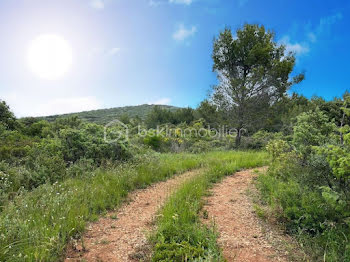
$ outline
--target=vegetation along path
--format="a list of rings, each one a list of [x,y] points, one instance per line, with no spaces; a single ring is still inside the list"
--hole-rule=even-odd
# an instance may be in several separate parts
[[[228,261],[247,262],[260,262],[283,261],[287,261],[286,256],[277,250],[275,245],[271,244],[271,239],[277,239],[282,237],[275,235],[274,231],[267,232],[262,226],[255,212],[251,198],[246,192],[254,187],[252,181],[256,174],[252,169],[236,173],[223,179],[222,182],[217,184],[212,188],[210,196],[206,198],[206,204],[205,209],[208,215],[207,223],[211,223],[213,219],[219,233],[218,243],[222,249],[224,258]],[[263,170],[263,167],[257,170]]]
[[[83,238],[83,241],[72,246],[68,251],[66,261],[137,261],[148,255],[144,249],[147,244],[147,233],[152,227],[152,223],[158,210],[170,194],[182,183],[186,180],[200,173],[200,169],[184,173],[166,181],[158,183],[147,188],[130,193],[130,201],[123,206],[117,211],[111,212],[96,222],[91,224]]]

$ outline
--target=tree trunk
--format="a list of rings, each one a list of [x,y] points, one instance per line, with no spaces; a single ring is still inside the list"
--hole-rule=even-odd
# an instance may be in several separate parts
[[[344,140],[342,131],[339,131],[340,135],[340,143],[343,147],[344,143]],[[344,124],[345,118],[345,112],[343,112],[343,116],[342,116],[340,128],[342,128]]]
[[[237,133],[235,141],[236,148],[240,148],[239,147],[241,143],[241,130],[239,127],[237,130]]]

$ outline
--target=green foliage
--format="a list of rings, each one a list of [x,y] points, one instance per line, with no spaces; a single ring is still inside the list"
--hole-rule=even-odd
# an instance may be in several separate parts
[[[16,120],[14,114],[11,112],[9,107],[5,101],[1,100],[0,101],[0,122],[3,127],[8,130],[13,130],[16,126]]]
[[[62,115],[57,115],[42,117],[42,119],[52,122],[60,118],[69,118],[74,116],[84,121],[104,125],[116,119],[125,120],[126,115],[130,119],[138,119],[145,120],[148,114],[153,110],[156,105],[152,105],[144,104],[145,105],[131,106],[119,107],[107,109],[103,109],[87,111],[83,112],[66,114]],[[178,109],[177,107],[164,105],[160,105],[159,107],[163,109],[167,109],[171,111],[174,111]]]
[[[264,125],[270,106],[283,97],[290,86],[303,80],[303,75],[296,76],[292,82],[288,76],[292,73],[295,63],[295,59],[294,54],[285,52],[285,47],[279,45],[274,40],[274,34],[270,31],[266,30],[264,26],[245,24],[243,28],[236,30],[236,39],[230,29],[225,29],[214,41],[213,53],[212,55],[214,63],[213,70],[217,71],[219,79],[219,85],[214,86],[212,99],[220,108],[230,114],[230,123],[239,130],[243,128],[249,129],[260,128]],[[240,144],[241,133],[237,131],[237,145]]]
[[[26,166],[31,173],[32,173],[28,189],[34,188],[47,182],[52,183],[63,180],[66,174],[66,163],[64,160],[59,140],[44,140],[35,145],[30,151],[26,162]]]
[[[159,125],[166,123],[172,123],[173,121],[173,116],[170,110],[164,109],[159,106],[155,106],[152,111],[148,115],[145,121],[146,125],[150,128],[155,128]]]
[[[64,129],[59,133],[59,137],[61,141],[62,145],[62,149],[64,156],[65,161],[70,162],[75,162],[83,157],[92,159],[99,165],[104,160],[113,160],[124,159],[128,156],[124,146],[124,143],[123,145],[117,142],[113,143],[106,143],[104,140],[104,130],[102,126],[94,124],[90,124],[84,123],[79,130],[77,129]]]
[[[186,182],[172,195],[164,206],[157,222],[158,227],[156,232],[153,236],[154,249],[152,261],[199,261],[203,260],[214,261],[223,261],[221,254],[216,241],[217,235],[214,228],[210,228],[203,225],[199,219],[199,213],[203,204],[201,199],[206,193],[211,184],[225,176],[233,173],[240,169],[260,166],[266,163],[266,153],[242,152],[219,152],[209,154],[210,157],[206,159],[206,164],[207,168],[198,175]]]
[[[25,134],[31,137],[35,137],[44,138],[50,135],[50,131],[51,127],[49,123],[47,121],[41,120],[39,121],[35,120],[35,121],[31,123],[26,125],[26,128],[23,130]],[[22,123],[24,122],[22,121],[21,121]]]
[[[61,258],[66,243],[73,237],[79,237],[87,221],[95,219],[100,212],[119,205],[128,192],[192,168],[210,165],[210,169],[181,187],[177,193],[170,198],[164,209],[155,238],[154,261],[177,261],[201,259],[214,260],[222,259],[216,243],[215,230],[201,225],[197,218],[202,204],[200,199],[210,185],[223,176],[240,168],[262,164],[267,157],[262,153],[246,153],[208,152],[215,150],[233,149],[239,146],[245,149],[259,149],[265,147],[273,158],[268,174],[260,177],[258,185],[266,202],[270,204],[289,232],[295,233],[306,246],[314,250],[315,261],[321,258],[328,261],[350,261],[350,134],[350,95],[346,92],[343,97],[327,101],[316,96],[310,100],[298,94],[287,95],[286,91],[290,86],[303,80],[304,75],[298,75],[291,81],[290,75],[294,68],[295,58],[274,40],[274,34],[261,26],[247,24],[233,35],[230,29],[225,29],[214,42],[213,55],[214,65],[212,69],[218,73],[219,83],[209,100],[203,101],[197,109],[149,105],[115,108],[39,118],[25,118],[17,120],[5,101],[0,102],[0,261],[53,261]],[[205,129],[209,126],[215,128],[229,127],[247,131],[237,133],[236,140],[230,136],[217,137],[214,130]],[[129,141],[125,133],[117,140],[123,127],[111,126],[105,133],[113,143],[105,141],[104,125],[115,119],[121,120],[129,130]],[[139,126],[143,128],[169,127],[174,130],[170,136],[163,131],[149,134],[145,137],[137,136]],[[153,151],[164,152],[192,152],[200,155],[180,154],[157,154]]]
[[[27,155],[33,145],[37,141],[30,137],[29,137],[17,130],[4,130],[0,135],[0,160],[4,160],[11,163],[23,158]]]
[[[349,208],[345,202],[341,200],[339,194],[328,187],[323,187],[318,191],[311,190],[301,184],[294,178],[292,178],[286,181],[274,176],[268,174],[259,176],[258,184],[264,200],[273,208],[274,214],[279,220],[285,224],[287,231],[297,237],[298,239],[309,252],[314,261],[343,261],[348,261],[350,258],[350,253],[348,236],[350,235],[348,220],[349,214]]]
[[[307,99],[308,98],[298,94],[294,93],[290,96],[284,96],[278,101],[272,105],[267,116],[266,122],[264,125],[264,129],[268,130],[271,132],[276,132],[280,131],[289,136],[293,131],[293,126],[295,122],[297,116],[302,113],[312,110],[316,106]]]
[[[8,128],[0,128],[0,160],[2,164],[1,170],[3,179],[0,179],[0,187],[2,190],[0,193],[0,206],[6,203],[23,190],[31,190],[45,183],[52,183],[66,179],[70,174],[74,174],[74,164],[86,159],[86,163],[92,163],[95,168],[107,162],[124,160],[131,157],[129,147],[127,143],[121,141],[113,143],[108,143],[104,141],[104,127],[96,124],[85,123],[75,117],[65,119],[61,118],[54,122],[50,123],[46,121],[33,118],[26,118],[18,121],[14,118],[16,128],[12,130]],[[7,117],[2,123],[6,122]]]
[[[271,140],[281,138],[283,135],[280,133],[274,133],[263,130],[259,130],[259,131],[255,133],[250,137],[243,137],[243,139],[241,145],[242,148],[253,149],[262,149],[266,147],[267,145]]]
[[[173,112],[174,116],[174,120],[173,124],[177,124],[184,123],[190,124],[191,122],[195,120],[194,111],[192,108],[188,107],[186,108],[182,108],[177,110]]]
[[[186,241],[179,243],[157,243],[156,246],[157,253],[154,254],[153,261],[192,261],[196,259],[203,258],[207,257],[208,255],[205,251],[204,247],[200,247],[194,246],[190,243]],[[203,233],[211,236],[213,232],[208,232],[204,231]],[[215,239],[212,239],[214,244]]]
[[[297,118],[297,122],[294,127],[293,139],[293,143],[304,156],[309,155],[313,146],[320,146],[330,142],[332,133],[335,129],[335,125],[329,121],[328,117],[321,111],[317,107],[315,110],[300,114]]]
[[[144,143],[149,146],[153,149],[157,151],[159,151],[161,147],[162,143],[162,139],[163,140],[161,136],[153,135],[155,136],[148,136],[144,138]]]
[[[273,158],[267,175],[260,176],[258,185],[264,199],[273,209],[276,215],[285,225],[288,231],[296,235],[309,251],[314,260],[335,261],[346,261],[350,260],[350,174],[350,154],[349,131],[348,127],[344,120],[338,129],[335,124],[329,120],[329,115],[342,115],[334,112],[330,114],[316,106],[314,110],[302,113],[297,117],[291,142],[280,140],[274,140],[269,143],[267,148]],[[347,96],[342,103],[338,103],[338,109],[345,116],[349,115]],[[317,99],[317,103],[322,105],[323,101]]]
[[[30,192],[23,191],[4,207],[0,216],[0,261],[54,261],[59,260],[64,252],[65,246],[70,239],[79,237],[84,230],[87,221],[94,220],[98,215],[106,210],[119,206],[126,197],[128,192],[138,188],[143,188],[157,181],[164,180],[177,173],[213,163],[219,168],[215,176],[223,173],[227,174],[238,167],[242,162],[242,167],[264,163],[266,156],[262,154],[252,153],[236,153],[215,152],[207,154],[198,155],[188,154],[154,154],[142,157],[141,162],[130,162],[96,170],[85,168],[89,165],[86,160],[82,160],[70,167],[68,172],[73,175],[61,182],[42,185]],[[175,252],[176,256],[189,252],[197,256],[202,251],[183,240],[180,248]],[[215,235],[211,233],[209,244],[216,248]],[[197,241],[208,238],[207,232],[213,232],[206,229]],[[212,176],[208,176],[209,181],[214,181]],[[224,166],[220,165],[221,161],[228,164]],[[171,252],[165,244],[163,248]],[[1,178],[6,179],[1,172]]]
[[[200,104],[196,111],[197,117],[199,119],[204,119],[205,123],[210,126],[216,128],[217,128],[222,124],[223,124],[225,120],[225,116],[223,112],[219,112],[217,107],[212,104],[207,100],[203,100]]]
[[[0,261],[56,261],[62,258],[66,244],[70,239],[79,237],[83,232],[87,222],[95,219],[102,212],[120,205],[126,197],[128,192],[139,188],[143,188],[155,182],[166,179],[175,174],[198,167],[203,164],[211,156],[182,154],[153,154],[142,158],[142,162],[131,162],[120,165],[115,165],[107,169],[100,168],[94,171],[90,171],[77,162],[71,173],[83,175],[81,177],[69,178],[61,182],[43,185],[30,192],[23,192],[6,205],[0,214]],[[0,180],[6,180],[7,176],[0,172]],[[0,184],[5,187],[7,182]],[[85,169],[79,171],[80,166]]]
[[[194,111],[193,109],[189,108],[183,108],[175,110],[170,110],[166,108],[162,108],[161,106],[155,106],[152,111],[148,114],[146,119],[145,122],[149,129],[150,128],[157,128],[157,126],[159,126],[163,124],[171,124],[175,125],[183,123],[191,124],[190,123],[195,120]]]
[[[281,139],[277,139],[271,141],[267,144],[266,149],[270,154],[272,157],[272,159],[273,161],[280,160],[283,158],[285,158],[285,154],[291,151],[291,146],[285,141]]]
[[[208,152],[209,151],[213,148],[211,144],[206,141],[202,140],[199,141],[195,142],[190,146],[190,148],[191,152],[196,153]],[[215,148],[217,148],[216,146]]]

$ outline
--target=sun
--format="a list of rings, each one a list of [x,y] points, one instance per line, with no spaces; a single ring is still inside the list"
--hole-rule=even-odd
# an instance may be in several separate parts
[[[57,35],[51,34],[46,34],[39,36],[32,41],[29,47],[28,54],[28,61],[29,67],[33,73],[42,78],[51,80],[59,78],[65,75],[65,74],[70,68],[72,64],[72,49],[68,42],[63,38]]]

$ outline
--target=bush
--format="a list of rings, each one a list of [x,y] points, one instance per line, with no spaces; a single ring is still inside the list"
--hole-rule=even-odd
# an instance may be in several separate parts
[[[273,140],[266,146],[273,159],[267,175],[260,176],[258,186],[264,199],[273,209],[279,218],[285,225],[289,232],[294,233],[312,251],[312,255],[315,260],[335,261],[350,261],[350,255],[350,161],[350,143],[348,143],[348,129],[346,125],[336,130],[334,124],[329,121],[326,115],[317,108],[315,110],[298,116],[293,135],[292,146],[286,141],[280,140]],[[333,131],[338,131],[339,136]]]
[[[138,188],[143,188],[155,182],[167,179],[171,176],[202,165],[210,156],[199,156],[187,154],[166,154],[158,155],[154,154],[148,157],[143,157],[140,162],[125,163],[106,170],[101,168],[80,177],[78,170],[85,160],[80,160],[67,171],[79,175],[75,178],[70,178],[58,183],[42,185],[30,192],[25,192],[6,205],[0,215],[0,261],[57,261],[61,259],[67,242],[72,238],[76,238],[81,235],[87,222],[96,219],[100,213],[120,205],[129,192]]]
[[[332,135],[335,130],[335,126],[334,123],[330,122],[327,116],[317,108],[315,110],[300,114],[297,118],[297,122],[294,127],[293,138],[293,144],[304,157],[304,158],[308,156],[311,152],[312,146],[320,146],[332,142]]]
[[[154,135],[152,136],[148,136],[143,139],[144,144],[145,144],[149,146],[154,150],[156,151],[160,151],[161,148],[163,143],[163,140],[161,136]]]
[[[258,185],[264,201],[272,207],[274,215],[285,225],[288,232],[295,235],[304,245],[309,251],[311,257],[316,261],[326,259],[326,261],[348,261],[350,253],[348,236],[350,235],[350,231],[348,219],[350,210],[345,201],[342,201],[338,193],[332,190],[328,187],[323,187],[316,191],[303,186],[292,178],[286,181],[283,181],[276,177],[267,174],[261,175],[258,179]]]
[[[27,156],[29,151],[31,147],[37,140],[31,138],[23,134],[17,130],[11,131],[3,130],[0,134],[0,159],[12,163],[18,162],[23,160],[23,158]]]

